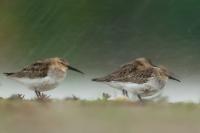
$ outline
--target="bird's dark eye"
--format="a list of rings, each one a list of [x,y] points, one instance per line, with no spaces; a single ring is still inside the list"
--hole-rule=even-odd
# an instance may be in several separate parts
[[[65,66],[66,66],[65,62],[61,61],[60,63]]]
[[[67,64],[66,60],[65,60],[61,58],[60,59],[60,63],[63,65],[67,65]]]
[[[138,61],[138,65],[143,66],[143,63],[139,62]]]
[[[60,59],[61,62],[65,62],[64,59]]]

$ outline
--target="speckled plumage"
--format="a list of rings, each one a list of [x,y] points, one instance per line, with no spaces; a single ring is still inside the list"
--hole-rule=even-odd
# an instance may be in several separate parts
[[[7,73],[7,75],[11,77],[26,78],[34,79],[35,78],[39,78],[39,77],[41,78],[47,76],[49,68],[50,62],[45,60],[43,61],[38,61],[32,64],[25,67],[21,70],[17,72],[13,73]]]
[[[154,71],[155,71],[151,65],[150,66],[152,67],[146,67],[148,68],[141,69],[136,66],[138,66],[138,62],[134,61],[132,61],[128,63],[124,65],[123,65],[118,69],[104,77],[100,78],[97,78],[93,80],[104,82],[116,81],[123,82],[131,82],[140,84],[145,83],[149,80],[147,79],[151,77],[154,75]]]
[[[21,70],[17,72],[9,73],[3,73],[9,78],[15,80],[23,84],[29,88],[30,89],[36,91],[37,96],[43,91],[47,91],[53,89],[57,87],[61,81],[63,81],[66,75],[68,69],[76,71],[82,73],[81,71],[77,69],[70,66],[68,62],[60,58],[56,58],[58,57],[54,58],[50,58],[42,60],[37,61],[34,63],[25,67]]]
[[[127,82],[131,82],[140,84],[144,83],[148,81],[148,78],[152,76],[154,71],[153,70],[152,68],[149,68],[145,70],[137,70],[133,65],[133,67],[130,65],[126,65],[124,66],[110,74],[104,77],[100,78],[99,78],[96,80],[108,82],[112,81]]]
[[[147,96],[151,96],[155,94],[160,92],[160,91],[165,85],[168,79],[169,78],[173,79],[173,78],[170,74],[167,69],[164,69],[154,65],[152,63],[149,59],[143,58],[138,58],[126,64],[121,66],[120,68],[104,77],[98,78],[93,79],[93,81],[106,83],[107,84],[112,87],[123,91],[123,95],[125,91],[129,91],[125,93],[127,97],[129,92],[138,96],[141,101],[141,96],[143,97]],[[180,81],[178,80],[174,78],[175,80]]]

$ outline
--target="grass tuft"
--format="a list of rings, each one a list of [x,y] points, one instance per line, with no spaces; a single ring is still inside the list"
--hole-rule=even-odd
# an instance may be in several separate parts
[[[80,100],[80,98],[74,95],[71,96],[73,97],[67,97],[63,100],[70,101],[76,101]]]
[[[11,95],[8,99],[9,100],[24,100],[25,96],[26,95],[20,94],[15,94]]]
[[[102,98],[103,100],[107,100],[112,96],[110,94],[106,93],[102,93]]]

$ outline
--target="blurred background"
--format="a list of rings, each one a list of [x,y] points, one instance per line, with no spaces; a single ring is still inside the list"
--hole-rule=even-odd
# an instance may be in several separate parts
[[[74,66],[85,72],[85,76],[70,72],[63,84],[54,90],[47,92],[51,97],[62,98],[73,94],[84,99],[95,99],[101,96],[103,92],[114,94],[113,89],[105,85],[91,82],[90,79],[94,77],[104,76],[125,63],[138,57],[148,57],[156,64],[161,64],[167,67],[182,79],[181,83],[170,81],[166,87],[163,95],[168,96],[170,101],[174,102],[179,101],[190,101],[199,102],[200,98],[200,69],[200,43],[200,1],[196,0],[169,0],[165,1],[155,0],[108,0],[104,1],[90,0],[61,0],[57,1],[51,0],[16,0],[14,1],[0,0],[0,69],[1,73],[6,72],[16,71],[27,65],[39,59],[58,56],[66,59]],[[34,93],[28,90],[23,86],[13,81],[7,79],[1,74],[0,97],[7,97],[16,93],[26,94],[26,98],[32,98]]]

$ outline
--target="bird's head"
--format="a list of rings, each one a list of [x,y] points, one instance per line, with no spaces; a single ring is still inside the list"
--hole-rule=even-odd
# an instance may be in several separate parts
[[[154,66],[151,61],[150,59],[145,58],[141,57],[143,58],[138,58],[134,61],[135,67],[139,70],[144,70],[150,67]]]
[[[60,58],[54,58],[58,64],[59,64],[67,69],[74,71],[79,73],[84,74],[83,72],[76,68],[70,65],[67,60]]]
[[[163,75],[168,77],[169,79],[174,80],[178,82],[181,82],[177,77],[175,74],[170,71],[165,67],[163,66],[159,66],[160,70],[161,70],[161,74],[163,74]]]
[[[139,70],[144,70],[150,67],[155,67],[160,69],[160,74],[163,76],[167,77],[172,80],[174,80],[180,82],[181,82],[174,73],[170,72],[166,67],[162,66],[158,66],[152,63],[152,61],[150,59],[142,57],[143,58],[138,58],[134,61],[135,67]]]

